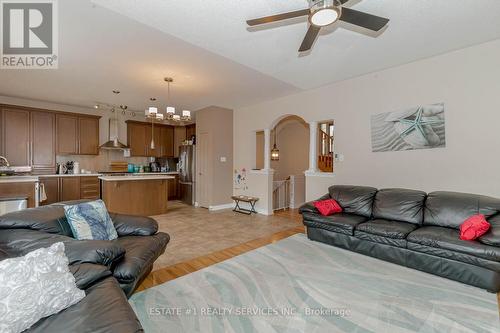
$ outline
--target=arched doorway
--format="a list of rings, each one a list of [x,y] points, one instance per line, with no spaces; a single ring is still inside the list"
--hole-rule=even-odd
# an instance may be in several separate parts
[[[272,124],[270,134],[270,148],[272,153],[273,151],[278,158],[272,158],[270,166],[274,171],[273,176],[272,197],[273,211],[278,210],[292,208],[297,208],[305,202],[305,179],[304,172],[309,168],[309,124],[300,117],[295,115],[286,115],[278,119]],[[264,149],[265,143],[264,132],[256,132],[256,168],[260,169],[264,168]]]

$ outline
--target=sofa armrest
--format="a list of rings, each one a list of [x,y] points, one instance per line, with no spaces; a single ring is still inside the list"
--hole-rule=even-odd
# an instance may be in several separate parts
[[[53,243],[63,242],[65,246],[65,252],[70,264],[81,263],[91,263],[103,265],[110,267],[114,262],[122,259],[125,254],[125,249],[116,242],[112,241],[90,240],[76,240],[70,237],[31,230],[21,229],[11,229],[0,231],[0,247],[10,253],[14,253],[19,256],[24,255],[36,249],[50,247]]]
[[[158,224],[154,219],[147,217],[126,215],[122,214],[115,214],[111,213],[110,215],[116,229],[118,236],[122,237],[127,236],[150,236],[156,234],[158,230]]]
[[[491,246],[500,247],[500,214],[498,214],[488,219],[488,223],[489,222],[491,226],[489,231],[478,239],[483,244]]]
[[[112,275],[111,271],[107,267],[100,265],[87,263],[78,264],[70,265],[69,269],[75,278],[75,281],[78,288],[84,290],[104,278]]]
[[[302,214],[305,212],[310,213],[319,213],[319,212],[313,204],[314,202],[323,200],[330,199],[330,195],[328,194],[326,194],[314,201],[308,202],[302,205],[299,209],[299,213]]]

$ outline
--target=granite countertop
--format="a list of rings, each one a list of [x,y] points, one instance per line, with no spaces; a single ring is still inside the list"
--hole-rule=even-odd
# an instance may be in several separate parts
[[[175,177],[171,175],[161,174],[136,174],[138,175],[119,176],[115,176],[111,175],[107,176],[100,176],[99,179],[103,181],[131,181],[152,180],[162,180],[175,179]]]

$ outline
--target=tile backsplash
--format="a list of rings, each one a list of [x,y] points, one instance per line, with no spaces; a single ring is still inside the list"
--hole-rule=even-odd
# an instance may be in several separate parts
[[[57,163],[63,163],[69,161],[74,161],[79,162],[80,166],[80,170],[88,170],[94,172],[105,171],[110,169],[109,164],[113,161],[121,161],[134,164],[141,165],[145,165],[149,164],[149,158],[145,157],[124,157],[122,151],[112,150],[101,150],[99,155],[95,156],[77,155],[58,155],[56,158]]]

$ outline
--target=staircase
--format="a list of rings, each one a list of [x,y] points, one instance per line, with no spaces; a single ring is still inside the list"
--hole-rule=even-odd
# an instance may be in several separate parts
[[[333,138],[333,123],[331,124],[325,124],[323,129],[322,127],[319,132],[320,138],[319,143],[318,168],[323,172],[333,172],[333,147],[334,143]]]

